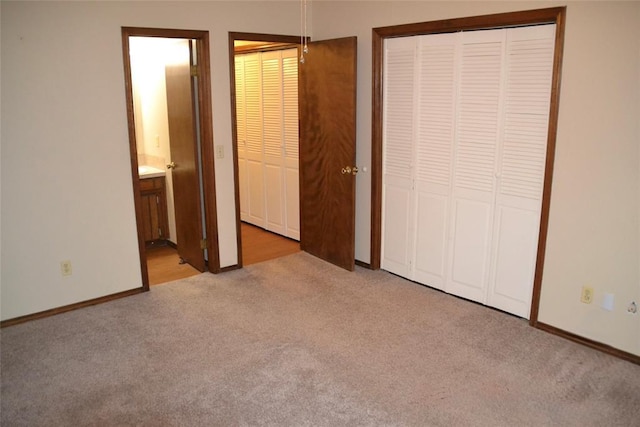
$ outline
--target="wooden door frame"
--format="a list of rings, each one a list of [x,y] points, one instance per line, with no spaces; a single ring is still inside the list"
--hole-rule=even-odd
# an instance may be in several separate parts
[[[232,142],[234,177],[235,206],[236,214],[237,254],[237,264],[234,266],[224,268],[226,269],[243,268],[242,255],[241,220],[240,208],[239,173],[238,150],[237,124],[236,105],[235,64],[235,42],[240,40],[261,42],[278,43],[293,45],[291,44],[299,45],[301,40],[299,36],[278,35],[270,34],[235,32],[229,32],[228,38],[229,65],[231,110]]]
[[[198,87],[198,103],[201,146],[200,151],[202,162],[202,167],[205,220],[205,229],[207,238],[208,268],[211,273],[218,273],[220,268],[217,217],[213,139],[211,87],[209,31],[132,27],[121,27],[127,116],[131,166],[131,172],[141,269],[142,275],[142,287],[144,291],[149,291],[149,282],[146,258],[146,247],[143,234],[142,223],[142,206],[138,173],[137,146],[134,116],[133,91],[131,72],[129,37],[133,36],[167,38],[175,38],[196,40],[197,58],[199,72]]]
[[[556,23],[555,44],[548,131],[548,137],[542,200],[539,237],[530,316],[530,324],[538,327],[538,316],[548,225],[549,211],[558,117],[561,69],[562,63],[566,7],[550,8],[453,19],[376,28],[372,30],[372,46],[373,65],[372,76],[372,135],[371,250],[370,257],[372,269],[379,269],[381,262],[382,228],[382,193],[383,179],[382,172],[383,149],[382,145],[384,40],[389,38],[484,29]]]

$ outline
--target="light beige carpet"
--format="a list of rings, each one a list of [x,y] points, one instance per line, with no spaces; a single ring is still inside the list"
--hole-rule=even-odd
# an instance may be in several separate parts
[[[291,426],[384,425],[445,426],[640,426],[640,367],[533,328],[526,321],[398,278],[388,273],[358,268],[351,274],[302,253],[219,275],[205,274],[155,287],[147,293],[1,330],[1,422],[3,426],[207,426],[266,425]]]

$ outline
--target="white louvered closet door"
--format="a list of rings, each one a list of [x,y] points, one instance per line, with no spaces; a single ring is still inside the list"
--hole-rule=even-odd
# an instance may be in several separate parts
[[[283,92],[281,59],[279,50],[261,53],[262,76],[263,122],[264,184],[266,211],[266,229],[281,234],[285,234],[284,180],[284,160],[283,156],[284,150],[283,125]]]
[[[463,32],[459,54],[458,92],[456,102],[455,157],[450,225],[451,229],[451,243],[449,248],[448,279],[445,287],[446,291],[474,301],[485,303],[488,283],[492,226],[500,117],[500,104],[503,52],[505,37],[504,29],[483,31]]]
[[[555,25],[538,26],[390,39],[385,41],[383,151],[383,230],[382,267],[389,271],[459,296],[498,308],[522,317],[529,317],[537,248],[545,166],[555,30]]]
[[[410,37],[385,40],[384,89],[383,98],[384,102],[383,145],[383,208],[381,265],[383,269],[410,278],[414,244],[413,177],[415,102],[416,76],[415,71],[417,38]]]
[[[248,202],[247,210],[248,214],[247,222],[266,228],[266,221],[264,189],[263,156],[263,137],[262,104],[263,100],[262,91],[262,82],[261,63],[259,54],[246,54],[244,60],[246,123],[246,136],[245,153],[247,174]]]
[[[298,50],[294,48],[282,51],[283,87],[284,161],[284,185],[286,226],[284,235],[295,240],[300,240],[300,213],[299,190],[299,145],[298,112]]]
[[[415,230],[416,246],[412,279],[439,289],[444,289],[446,277],[446,266],[448,242],[448,225],[450,213],[451,187],[454,153],[454,147],[456,78],[456,46],[461,36],[460,33],[418,37],[418,67],[419,95],[417,101],[417,134],[415,156],[416,160],[415,183]]]
[[[492,264],[487,304],[522,317],[529,318],[537,252],[547,145],[555,35],[555,25],[516,28],[507,30],[506,70],[501,152],[499,164],[494,226],[494,239],[492,251]]]
[[[241,220],[296,240],[300,238],[299,202],[298,103],[298,59],[297,48],[283,50],[237,55],[235,59],[236,69],[236,106]]]
[[[246,116],[245,93],[244,56],[235,56],[235,80],[236,102],[236,118],[238,162],[239,187],[240,203],[240,216],[242,221],[248,221],[249,192],[246,161]]]

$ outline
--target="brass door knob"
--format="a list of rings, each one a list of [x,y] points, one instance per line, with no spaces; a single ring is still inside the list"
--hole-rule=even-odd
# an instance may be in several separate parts
[[[176,166],[175,162],[171,162],[171,163],[166,165],[167,169],[175,169],[176,167]]]
[[[358,168],[357,166],[349,167],[351,166],[347,166],[341,169],[341,171],[342,174],[350,174],[355,175],[357,174],[359,169]]]

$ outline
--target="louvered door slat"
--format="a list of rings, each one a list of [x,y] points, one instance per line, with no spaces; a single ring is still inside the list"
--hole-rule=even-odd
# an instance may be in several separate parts
[[[261,159],[262,153],[262,97],[261,80],[260,63],[258,54],[250,54],[245,56],[244,69],[245,67],[245,94],[246,116],[246,145],[247,155],[255,159]]]
[[[411,179],[411,173],[413,138],[413,126],[414,68],[415,48],[410,49],[390,50],[387,54],[385,89],[385,107],[388,112],[385,117],[384,130],[384,173],[393,176],[406,179]]]
[[[452,169],[453,143],[455,116],[454,104],[455,100],[455,45],[456,37],[451,35],[440,35],[422,38],[419,53],[418,62],[420,67],[419,112],[418,127],[416,179],[428,183],[449,187]]]
[[[284,115],[285,157],[293,159],[297,162],[299,154],[299,146],[298,137],[299,133],[298,126],[298,70],[297,66],[298,62],[297,53],[297,49],[292,49],[293,56],[283,58],[283,65]]]
[[[282,80],[280,62],[279,57],[271,58],[265,58],[263,54],[262,67],[262,85],[263,107],[263,135],[264,153],[266,156],[281,157],[282,153],[283,127],[282,94]]]

